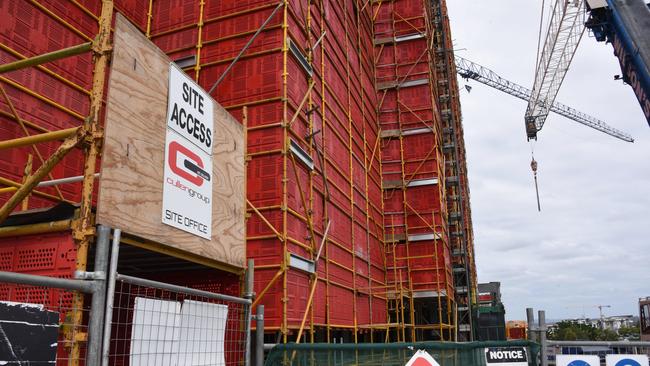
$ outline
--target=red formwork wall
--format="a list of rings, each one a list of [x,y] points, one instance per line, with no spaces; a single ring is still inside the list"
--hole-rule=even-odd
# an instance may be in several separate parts
[[[295,0],[279,10],[212,95],[239,120],[243,119],[243,106],[247,106],[248,142],[247,197],[279,232],[286,233],[289,240],[282,243],[257,215],[252,214],[248,221],[247,254],[256,260],[256,292],[261,292],[278,270],[287,251],[308,258],[315,256],[306,217],[311,214],[315,234],[312,242],[321,243],[327,219],[331,220],[328,240],[318,264],[319,282],[312,307],[314,325],[358,326],[386,323],[385,297],[381,292],[385,282],[385,264],[380,160],[374,83],[372,9],[359,0],[307,2]],[[198,64],[185,70],[207,89],[211,87],[261,24],[277,6],[277,0],[208,0],[201,2],[190,0],[153,1],[150,10],[147,2],[132,0],[115,1],[115,7],[174,60],[195,55]],[[80,125],[88,110],[92,71],[92,56],[84,54],[44,65],[2,75],[2,83],[21,117],[31,124],[30,134]],[[0,64],[93,40],[102,3],[98,0],[72,2],[7,0],[0,3],[0,15],[7,20],[0,25]],[[268,328],[298,327],[306,308],[310,283],[309,274],[291,269],[268,291],[263,302],[266,306]],[[287,133],[280,124],[292,118],[308,88],[308,76],[291,52],[284,50],[284,20],[286,16],[286,34],[305,53],[323,33],[328,33],[313,53],[314,87],[310,98]],[[0,150],[0,176],[18,182],[22,179],[29,148]],[[81,151],[74,151],[52,172],[53,178],[82,175],[83,163]],[[11,118],[8,105],[0,98],[0,135],[4,140],[24,135]],[[306,150],[316,164],[313,172],[298,160],[296,169],[284,151],[289,138]],[[61,186],[65,199],[79,202],[81,187],[78,183]],[[32,195],[28,208],[48,207],[53,202],[38,195]],[[45,143],[38,146],[45,158],[55,150],[59,143]],[[306,213],[300,194],[302,188],[309,206]],[[42,188],[43,194],[56,195],[54,188]],[[315,148],[323,153],[322,165]],[[34,171],[40,165],[34,157]],[[304,113],[308,106],[314,113]],[[315,132],[310,141],[306,136]]]
[[[287,241],[283,243],[260,217],[251,211],[247,226],[247,254],[257,262],[255,289],[260,293],[276,275],[287,251],[308,259],[314,257],[314,243],[321,243],[325,229],[325,217],[331,220],[328,241],[317,265],[321,281],[317,286],[312,307],[313,325],[355,326],[376,323],[385,323],[385,298],[371,293],[373,289],[384,285],[384,267],[379,157],[370,162],[378,131],[374,107],[376,100],[373,83],[371,10],[369,6],[358,14],[356,1],[327,1],[309,6],[306,2],[297,0],[280,9],[215,90],[213,96],[240,120],[247,105],[248,144],[247,197],[279,233],[286,231]],[[187,70],[207,90],[217,80],[253,34],[275,9],[277,1],[205,1],[201,30],[198,25],[201,14],[199,6],[189,7],[187,0],[153,4],[151,39],[174,59],[197,54],[198,65]],[[268,290],[264,297],[267,329],[298,328],[305,312],[309,296],[310,279],[309,274],[289,268]],[[327,35],[312,56],[314,87],[308,102],[298,114],[293,118],[309,87],[309,77],[296,58],[289,51],[283,52],[284,42],[283,24],[286,15],[286,35],[307,55],[307,51],[324,31]],[[312,172],[297,157],[295,165],[283,152],[290,139],[309,154],[316,166]],[[293,119],[293,124],[287,132],[280,123]],[[313,243],[307,220],[310,214],[314,233]],[[316,148],[322,152],[324,165],[320,163]],[[309,209],[303,207],[301,189]],[[196,48],[200,34],[201,48]],[[308,107],[316,112],[304,113]],[[307,136],[315,132],[310,141]]]
[[[89,111],[89,94],[92,84],[93,63],[91,53],[86,53],[42,65],[0,75],[0,82],[20,117],[26,123],[28,135],[80,126]],[[93,40],[98,28],[97,20],[101,10],[101,0],[85,0],[76,2],[7,0],[0,2],[0,17],[5,20],[0,23],[0,64],[61,49]],[[0,239],[0,270],[69,278],[75,270],[76,249],[70,231],[35,236],[31,235]],[[237,276],[224,273],[215,277],[214,271],[205,276],[175,274],[171,276],[159,275],[157,279],[211,291],[239,295],[239,281]],[[2,186],[22,181],[29,154],[33,155],[33,172],[41,165],[31,146],[0,150],[0,174]],[[115,10],[122,13],[144,33],[147,29],[148,11],[148,2],[136,0],[115,0]],[[82,150],[76,149],[67,155],[52,171],[52,179],[83,175],[84,163]],[[14,118],[10,107],[4,98],[0,97],[0,141],[26,136],[24,132]],[[43,194],[32,194],[29,198],[27,209],[50,207],[57,201],[44,196],[56,196],[57,192],[53,187],[37,188]],[[79,202],[81,195],[81,183],[59,185],[64,198],[72,203]],[[6,286],[0,288],[0,299],[23,301],[28,294]],[[34,145],[46,160],[58,148],[59,142],[48,142]],[[57,291],[50,291],[48,297],[52,307],[60,299]],[[0,194],[0,203],[5,203],[11,193]]]
[[[386,137],[381,142],[383,181],[392,184],[395,188],[386,187],[383,198],[385,212],[384,217],[387,241],[394,242],[395,249],[387,258],[387,283],[399,283],[416,291],[453,291],[450,254],[446,224],[447,211],[444,184],[445,173],[441,142],[441,117],[437,106],[436,81],[432,76],[433,52],[429,49],[430,23],[426,2],[419,0],[400,0],[374,5],[377,16],[374,24],[375,38],[376,77],[378,88],[378,96],[381,101],[379,112],[379,124]]]

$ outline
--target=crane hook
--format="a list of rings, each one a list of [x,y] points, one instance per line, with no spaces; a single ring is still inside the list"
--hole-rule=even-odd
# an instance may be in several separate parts
[[[538,162],[535,160],[533,155],[530,165],[533,172],[536,194],[538,211],[541,212],[541,209],[539,195],[537,177]]]

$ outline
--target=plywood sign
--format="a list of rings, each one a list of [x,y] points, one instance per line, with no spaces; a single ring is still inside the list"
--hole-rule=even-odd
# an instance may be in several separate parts
[[[244,128],[224,109],[170,63],[170,59],[124,18],[118,14],[115,25],[113,55],[109,81],[104,144],[97,211],[97,222],[152,241],[238,268],[243,268],[245,260],[244,197]],[[169,101],[184,109],[172,118],[174,110]],[[175,194],[171,202],[162,192]],[[170,94],[169,86],[178,84],[177,89]],[[194,113],[192,120],[187,116]]]

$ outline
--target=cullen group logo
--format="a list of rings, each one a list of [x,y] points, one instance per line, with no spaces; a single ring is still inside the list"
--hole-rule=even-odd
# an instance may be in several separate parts
[[[210,175],[204,168],[204,163],[201,157],[177,142],[175,140],[169,144],[168,162],[172,171],[177,175],[185,179],[198,187],[201,187],[205,181],[210,181]],[[182,161],[182,167],[179,165],[179,161]]]

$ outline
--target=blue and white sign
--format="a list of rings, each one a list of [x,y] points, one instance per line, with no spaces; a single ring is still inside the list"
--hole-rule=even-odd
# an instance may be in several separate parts
[[[600,360],[598,356],[592,355],[556,355],[556,366],[600,366]]]
[[[648,366],[649,364],[648,355],[632,355],[618,354],[616,355],[606,355],[606,366]]]

